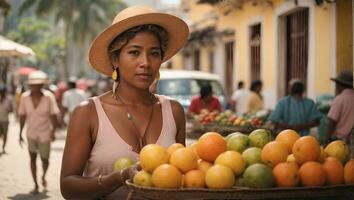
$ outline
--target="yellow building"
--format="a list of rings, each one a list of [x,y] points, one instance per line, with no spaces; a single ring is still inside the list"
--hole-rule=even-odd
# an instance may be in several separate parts
[[[224,81],[224,86],[230,95],[235,88],[236,82],[243,80],[248,88],[252,80],[260,79],[264,82],[263,93],[266,108],[274,108],[277,100],[286,94],[287,82],[292,78],[301,78],[306,85],[308,97],[312,98],[325,93],[334,93],[334,85],[329,79],[345,68],[353,71],[353,47],[352,0],[337,0],[333,3],[327,0],[257,0],[248,1],[236,0],[182,0],[181,8],[189,14],[191,34],[189,42],[185,49],[171,61],[173,67],[209,71],[220,75]]]

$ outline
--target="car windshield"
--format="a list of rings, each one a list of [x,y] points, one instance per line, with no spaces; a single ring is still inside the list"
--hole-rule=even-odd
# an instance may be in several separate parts
[[[205,84],[209,83],[212,86],[214,95],[220,96],[224,95],[222,91],[221,85],[216,81],[212,80],[192,79],[163,79],[159,81],[158,88],[158,93],[161,94],[169,96],[189,96],[198,95],[200,91],[200,87]]]

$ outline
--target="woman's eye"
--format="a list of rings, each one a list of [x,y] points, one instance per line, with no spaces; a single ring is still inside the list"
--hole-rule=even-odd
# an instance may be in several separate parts
[[[160,56],[162,54],[158,51],[153,51],[151,54],[154,56]]]
[[[135,50],[131,51],[129,51],[129,54],[136,56],[140,55],[139,54],[139,51]]]

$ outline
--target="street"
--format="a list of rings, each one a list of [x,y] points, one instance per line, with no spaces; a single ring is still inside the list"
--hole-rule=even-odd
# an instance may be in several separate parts
[[[7,154],[2,154],[0,157],[0,200],[8,199],[13,200],[43,200],[41,199],[54,200],[63,199],[60,192],[59,181],[62,155],[65,142],[65,137],[66,131],[63,129],[56,131],[56,140],[52,143],[49,168],[47,174],[47,183],[48,181],[47,191],[43,191],[41,184],[40,178],[42,174],[42,169],[39,157],[37,159],[37,179],[39,184],[40,193],[36,195],[29,194],[34,187],[33,181],[31,176],[30,167],[30,161],[26,144],[21,148],[18,143],[19,137],[19,124],[15,120],[14,116],[10,114],[10,122],[8,134],[8,139],[6,147]],[[191,139],[187,139],[186,144],[192,144],[195,140]],[[23,132],[23,136],[25,136],[25,132]],[[2,140],[0,144],[2,145]]]
[[[30,161],[26,144],[21,148],[18,143],[19,137],[19,125],[11,114],[6,148],[7,154],[2,154],[0,157],[0,199],[23,200],[23,199],[30,200],[38,200],[45,199],[52,200],[63,199],[60,193],[59,180],[62,154],[65,142],[65,130],[57,130],[56,135],[56,140],[52,143],[49,168],[47,174],[47,180],[48,184],[46,193],[41,185],[42,169],[40,159],[41,158],[37,157],[37,178],[39,185],[40,193],[36,195],[29,194],[34,187],[33,181],[31,176],[30,167]],[[25,136],[25,131],[22,135]]]

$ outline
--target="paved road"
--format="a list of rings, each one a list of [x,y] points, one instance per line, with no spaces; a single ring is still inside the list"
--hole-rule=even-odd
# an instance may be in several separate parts
[[[26,144],[22,149],[18,144],[18,140],[19,124],[11,116],[8,136],[8,140],[6,148],[8,154],[2,154],[0,157],[0,199],[23,200],[21,199],[32,200],[48,199],[53,200],[63,199],[61,196],[59,186],[59,177],[61,165],[61,160],[65,139],[65,131],[61,130],[57,131],[57,138],[52,145],[52,148],[50,160],[50,165],[47,174],[47,181],[48,183],[47,192],[43,192],[41,185],[40,188],[40,193],[36,195],[33,195],[29,193],[34,187],[33,181],[31,176],[30,167],[30,161]],[[41,163],[39,157],[37,159],[37,172],[38,180],[40,180],[42,173]],[[2,146],[2,140],[0,143]]]
[[[0,200],[10,199],[11,200],[54,200],[63,199],[60,193],[59,183],[59,179],[62,155],[65,142],[65,130],[60,130],[56,132],[57,138],[52,145],[50,160],[50,165],[47,174],[47,181],[48,183],[47,192],[43,192],[41,185],[40,188],[40,193],[36,195],[29,194],[34,187],[30,169],[30,161],[26,144],[22,149],[18,144],[18,139],[19,125],[11,115],[9,129],[7,147],[6,145],[7,154],[0,155]],[[38,157],[37,160],[37,174],[40,185],[40,179],[42,172],[41,163]],[[196,140],[188,139],[186,144],[190,144]],[[0,144],[2,147],[2,141],[1,139]]]

